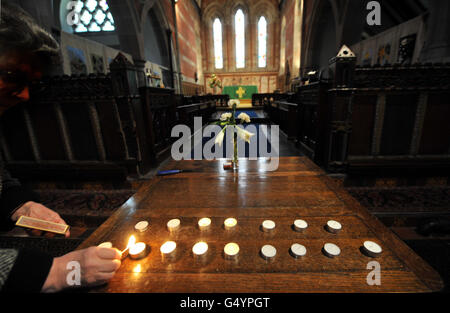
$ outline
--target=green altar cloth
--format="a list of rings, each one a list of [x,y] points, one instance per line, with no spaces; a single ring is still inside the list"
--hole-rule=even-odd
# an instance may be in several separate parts
[[[258,93],[257,86],[249,86],[239,85],[237,86],[225,86],[223,89],[223,94],[228,94],[230,97],[230,99],[252,99],[252,95],[255,93]]]

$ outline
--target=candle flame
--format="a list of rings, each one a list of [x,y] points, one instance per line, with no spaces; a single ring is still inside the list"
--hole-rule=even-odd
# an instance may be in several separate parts
[[[134,235],[131,235],[128,242],[127,248],[129,248],[135,245],[136,241],[136,239]]]

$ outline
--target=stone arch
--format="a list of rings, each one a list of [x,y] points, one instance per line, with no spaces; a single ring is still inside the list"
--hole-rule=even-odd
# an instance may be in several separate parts
[[[151,22],[149,16],[156,18],[155,29],[157,33],[157,41],[160,50],[163,54],[167,54],[164,64],[159,64],[173,71],[173,82],[169,82],[177,90],[181,90],[179,75],[179,66],[176,49],[177,45],[174,38],[175,36],[174,31],[171,26],[165,13],[165,10],[160,1],[148,0],[142,9],[141,18],[142,39],[144,47],[146,44],[146,25]]]
[[[225,71],[229,66],[228,61],[227,40],[229,19],[224,11],[222,6],[217,3],[211,3],[204,9],[202,17],[202,24],[203,26],[201,32],[205,63],[204,61],[204,68],[206,71],[217,72],[221,72]],[[214,19],[218,17],[222,24],[222,43],[223,65],[223,69],[215,69],[214,55],[213,34],[212,32]]]
[[[266,70],[277,68],[278,60],[276,60],[279,55],[280,33],[279,17],[280,15],[278,8],[273,1],[266,0],[257,3],[256,5],[250,8],[252,14],[255,18],[255,22],[250,26],[255,38],[252,49],[254,51],[252,54],[254,68],[258,68],[258,23],[261,16],[265,16],[267,23],[267,61]]]
[[[268,23],[273,23],[277,22],[280,14],[278,9],[273,2],[274,1],[264,0],[266,1],[261,1],[257,3],[257,4],[250,8],[251,11],[253,16],[255,16],[256,22],[259,20],[260,16],[265,16],[267,20]]]
[[[235,71],[247,71],[252,65],[252,48],[251,44],[254,40],[254,34],[251,30],[252,20],[249,8],[246,2],[242,1],[235,1],[230,7],[228,12],[229,12],[231,37],[234,40],[230,40],[228,44],[231,48],[230,51],[232,51],[232,60],[229,68]],[[235,30],[235,16],[239,9],[241,9],[244,15],[245,29],[245,64],[244,68],[236,68],[236,51]]]

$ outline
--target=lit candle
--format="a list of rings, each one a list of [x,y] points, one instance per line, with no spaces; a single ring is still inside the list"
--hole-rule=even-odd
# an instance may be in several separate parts
[[[206,254],[208,250],[208,244],[205,242],[199,242],[195,244],[192,249],[194,256],[202,256]]]
[[[240,249],[238,244],[234,243],[227,243],[229,244],[225,245],[224,250],[225,257],[229,259],[232,259],[237,257]]]
[[[176,243],[173,241],[168,241],[164,243],[160,248],[161,253],[165,256],[169,256],[171,253],[175,251],[176,247]]]
[[[175,231],[179,229],[181,223],[179,219],[170,219],[172,220],[168,221],[167,226],[168,230],[172,232],[173,231]]]
[[[204,230],[208,229],[211,223],[211,219],[209,218],[203,218],[198,221],[198,225],[200,229],[200,230]]]
[[[136,243],[136,239],[132,234],[129,239],[127,246],[122,252],[122,259],[124,256],[124,254],[127,250],[130,257],[130,258],[134,259],[138,259],[144,257],[146,252],[146,244],[142,242],[140,242]]]
[[[237,224],[237,220],[234,218],[229,218],[224,221],[224,226],[226,230],[230,230],[234,228]]]
[[[139,259],[145,256],[146,244],[142,242],[138,242],[129,248],[129,254],[132,259]]]

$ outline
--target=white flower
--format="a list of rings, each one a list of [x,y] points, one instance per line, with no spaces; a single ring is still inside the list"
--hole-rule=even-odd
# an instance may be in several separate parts
[[[224,127],[219,133],[216,137],[215,140],[215,144],[217,144],[218,143],[221,148],[222,143],[224,138],[225,132],[226,127]]]
[[[250,119],[249,115],[243,112],[238,115],[238,119],[241,119],[243,122],[250,123],[251,120]]]
[[[223,113],[220,118],[221,121],[226,121],[226,120],[231,118],[232,117],[232,113]]]
[[[237,133],[240,138],[249,143],[250,143],[250,141],[251,137],[255,135],[255,134],[249,132],[237,126],[236,127]]]
[[[240,103],[241,102],[237,99],[231,99],[230,101],[229,99],[228,106],[231,107],[234,105],[232,104],[236,104],[237,107]]]

